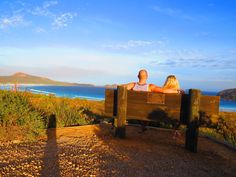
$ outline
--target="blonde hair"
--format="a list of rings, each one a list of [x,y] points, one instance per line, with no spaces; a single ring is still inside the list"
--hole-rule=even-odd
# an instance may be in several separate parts
[[[180,89],[179,83],[175,76],[173,75],[169,75],[166,79],[166,80],[163,86],[164,89]]]

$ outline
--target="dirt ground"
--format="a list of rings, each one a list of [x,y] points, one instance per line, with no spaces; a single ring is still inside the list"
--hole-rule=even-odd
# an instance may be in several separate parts
[[[236,151],[231,150],[224,146],[213,142],[205,138],[199,138],[198,153],[191,153],[184,149],[184,136],[180,139],[176,140],[172,138],[172,132],[163,130],[150,129],[141,134],[139,133],[140,127],[127,126],[127,139],[119,139],[112,136],[113,132],[109,124],[96,125],[55,129],[50,129],[47,133],[49,138],[33,143],[17,143],[0,146],[0,176],[94,176],[99,176],[103,177],[110,176],[125,177],[130,176],[137,177],[141,176],[154,177],[231,177],[236,176]]]

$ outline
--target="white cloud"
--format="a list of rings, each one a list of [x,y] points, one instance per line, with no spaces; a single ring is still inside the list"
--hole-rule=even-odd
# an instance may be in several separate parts
[[[154,45],[159,44],[159,45],[163,43],[162,41],[156,41],[140,40],[129,40],[129,41],[122,43],[115,44],[103,45],[104,48],[108,48],[116,50],[120,50],[124,49],[126,50],[135,48],[146,47]]]
[[[53,13],[48,10],[49,9],[45,9],[38,7],[37,7],[30,12],[32,15],[43,16],[53,16]]]
[[[19,15],[13,15],[15,16],[1,18],[0,21],[0,29],[4,29],[10,27],[17,27],[15,26],[25,25],[26,23],[26,21],[25,21],[23,16]]]
[[[72,75],[73,75],[73,81],[78,82],[85,80],[82,82],[88,82],[100,84],[113,83],[124,83],[129,82],[132,78],[136,79],[137,71],[141,68],[145,67],[143,63],[144,62],[141,57],[129,55],[117,54],[91,50],[84,50],[80,48],[65,47],[47,48],[32,47],[28,48],[16,48],[0,47],[0,53],[6,55],[6,57],[0,57],[0,63],[2,60],[4,65],[2,68],[6,68],[5,66],[14,66],[14,72],[20,71],[39,74],[41,75],[40,72],[41,68],[48,68],[48,76],[55,76],[56,79],[62,79],[63,73],[66,73],[63,80],[72,80]],[[73,71],[74,74],[76,70],[88,70],[82,75],[81,73],[69,75],[69,70]],[[53,69],[54,68],[60,68],[63,67],[64,69],[60,71],[61,75],[58,73],[59,69],[55,72],[55,75],[51,74]],[[25,67],[29,68],[33,68],[37,67],[40,68],[36,73],[36,69],[28,70],[24,69]],[[65,69],[65,67],[69,68],[71,69]],[[101,72],[104,71],[105,73]]]
[[[24,18],[24,17],[37,16],[37,18],[42,18],[42,17],[46,18],[50,21],[48,27],[47,26],[43,29],[38,28],[34,26],[35,30],[34,31],[38,33],[46,32],[45,31],[45,30],[49,27],[55,29],[60,29],[66,27],[71,23],[72,23],[73,18],[78,15],[77,14],[69,11],[61,12],[55,11],[55,7],[60,3],[59,2],[54,0],[50,1],[44,1],[41,5],[35,6],[33,4],[27,3],[23,3],[22,1],[18,1],[14,4],[19,4],[17,5],[12,5],[12,11],[6,12],[5,13],[5,14],[0,15],[0,29],[3,29],[8,27],[12,27],[29,24],[28,23]],[[32,21],[32,25],[34,25],[35,21]],[[8,15],[10,14],[14,14],[12,16]]]
[[[103,25],[101,26],[107,25],[111,27],[112,26],[118,27],[122,27],[124,25],[120,23],[120,22],[112,20],[112,19],[106,17],[100,16],[96,16],[88,19],[89,22],[94,22],[99,24],[97,25]]]
[[[12,66],[4,65],[4,67],[0,67],[0,75],[4,76],[11,75],[17,72],[23,72],[28,74],[40,76],[44,77],[48,77],[52,79],[65,81],[78,82],[82,82],[87,83],[92,80],[96,78],[97,79],[99,79],[99,77],[103,76],[103,79],[106,75],[115,76],[116,76],[116,74],[108,71],[96,69],[87,69],[76,67],[59,66],[51,67],[37,67],[17,66]]]
[[[45,33],[47,31],[45,29],[41,27],[37,27],[37,29],[36,27],[34,31],[37,33]]]
[[[43,7],[44,9],[48,8],[52,6],[54,6],[58,4],[58,1],[46,1],[45,3],[44,1]]]
[[[45,16],[50,17],[52,18],[56,16],[53,12],[49,10],[50,7],[55,6],[59,3],[56,1],[47,1],[45,2],[44,2],[42,6],[35,7],[32,11],[31,9],[27,11],[33,15],[40,16]]]
[[[68,24],[70,24],[75,16],[77,16],[77,14],[75,13],[71,13],[67,12],[67,13],[62,14],[54,19],[53,23],[52,24],[55,29],[58,29],[63,28],[68,26]]]
[[[196,18],[190,15],[186,14],[180,10],[179,9],[175,9],[167,7],[153,6],[152,9],[162,14],[174,17],[176,17],[188,20],[196,20]],[[204,18],[202,17],[200,18],[202,19]],[[199,18],[201,17],[197,17]]]
[[[66,27],[71,23],[72,23],[73,18],[77,16],[77,14],[75,13],[70,12],[66,12],[62,14],[59,15],[51,10],[49,9],[52,7],[58,5],[58,1],[47,1],[42,4],[44,5],[34,8],[34,10],[30,10],[29,12],[33,15],[39,16],[43,16],[51,18],[53,20],[51,24],[54,29],[60,29]],[[42,32],[42,30],[38,30],[36,31]]]
[[[209,68],[213,70],[231,70],[235,68],[236,67],[235,58],[236,55],[232,52],[226,51],[215,53],[204,52],[196,50],[177,50],[171,49],[173,50],[158,50],[145,53],[144,56],[147,58],[152,58],[152,61],[150,61],[150,65],[153,66],[161,66],[169,68],[171,67],[178,68]]]
[[[180,10],[169,8],[165,8],[158,6],[154,6],[153,9],[158,12],[168,15],[172,16],[182,13]]]

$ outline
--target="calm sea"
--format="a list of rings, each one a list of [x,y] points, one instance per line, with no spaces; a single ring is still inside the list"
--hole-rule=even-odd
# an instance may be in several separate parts
[[[103,87],[94,87],[74,86],[21,86],[20,90],[27,90],[33,93],[49,94],[53,94],[60,97],[77,98],[79,98],[91,100],[104,100],[105,94],[105,88]],[[236,112],[236,101],[231,101],[221,100],[220,105],[220,110],[223,111],[232,112]],[[216,92],[212,92],[202,91],[202,94],[207,95],[215,95],[218,93]],[[3,86],[1,87],[0,85],[0,89],[10,89],[10,87]]]

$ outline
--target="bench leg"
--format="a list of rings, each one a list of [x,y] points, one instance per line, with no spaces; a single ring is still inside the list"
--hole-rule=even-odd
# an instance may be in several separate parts
[[[124,138],[126,137],[126,127],[125,126],[123,127],[116,127],[115,130],[115,137]]]
[[[125,125],[121,126],[118,126],[116,117],[114,120],[115,134],[114,135],[115,137],[124,138],[126,137],[126,126]]]

